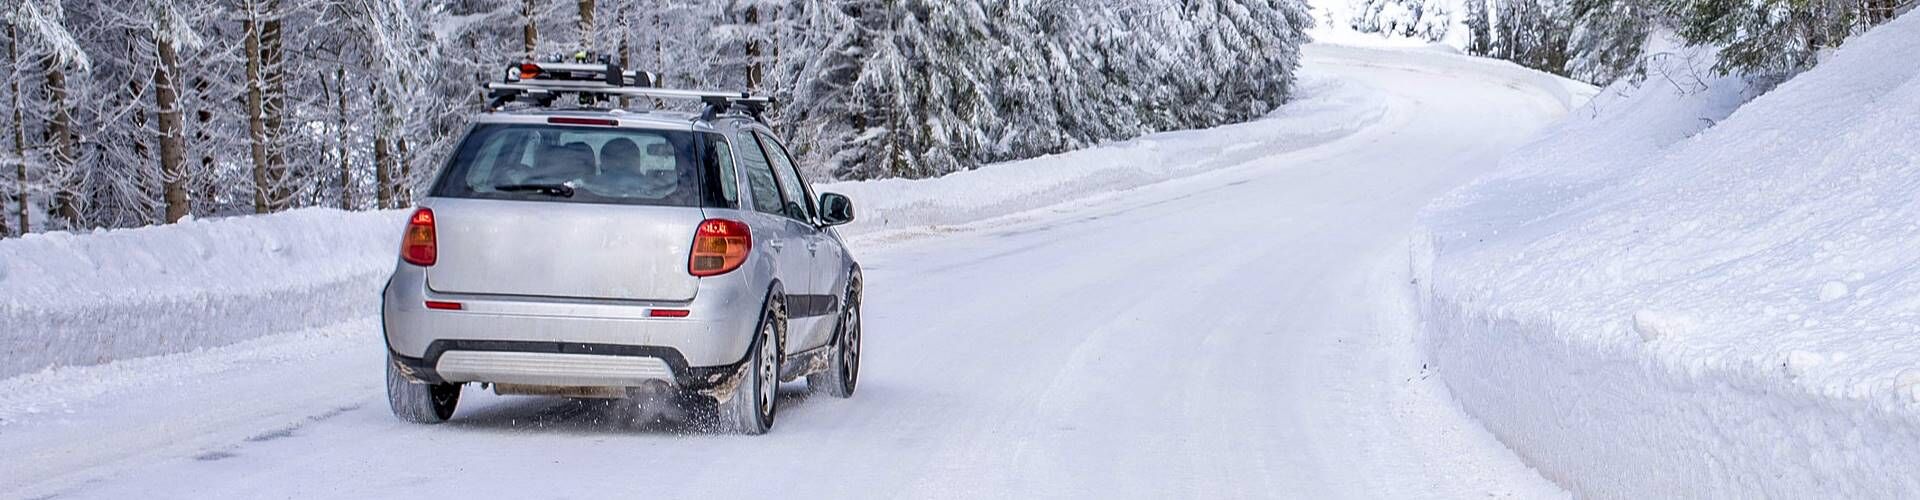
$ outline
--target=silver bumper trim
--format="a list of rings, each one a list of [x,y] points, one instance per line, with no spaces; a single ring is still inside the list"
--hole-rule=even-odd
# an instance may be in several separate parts
[[[440,357],[435,369],[442,378],[449,382],[483,382],[530,385],[592,387],[635,387],[650,381],[674,382],[673,370],[663,359],[647,357],[577,354],[475,351],[447,351]]]

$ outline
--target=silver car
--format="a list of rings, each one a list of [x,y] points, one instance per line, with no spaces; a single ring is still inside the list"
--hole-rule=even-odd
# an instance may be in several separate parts
[[[404,420],[434,424],[452,417],[463,386],[478,383],[500,394],[619,398],[641,391],[670,390],[710,405],[717,422],[745,434],[765,433],[775,422],[778,383],[805,378],[810,388],[838,397],[851,397],[859,376],[861,280],[859,267],[833,228],[854,220],[851,202],[839,194],[815,195],[781,142],[752,115],[711,112],[701,114],[584,109],[505,112],[482,115],[447,162],[406,226],[399,262],[383,293],[383,323],[390,356],[386,382],[393,413]]]

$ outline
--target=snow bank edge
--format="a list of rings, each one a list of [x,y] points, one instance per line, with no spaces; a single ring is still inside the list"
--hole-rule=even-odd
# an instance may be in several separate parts
[[[304,209],[279,214],[193,221],[172,225],[77,234],[51,233],[0,242],[0,292],[7,295],[0,305],[0,379],[56,367],[93,365],[124,359],[195,351],[278,333],[299,331],[377,315],[381,283],[391,271],[404,211],[349,212],[327,209]]]
[[[1754,379],[1734,373],[1687,373],[1636,353],[1581,342],[1546,319],[1514,317],[1493,306],[1432,291],[1433,241],[1424,237],[1413,246],[1423,325],[1421,347],[1462,408],[1546,477],[1573,491],[1593,498],[1826,498],[1879,497],[1898,492],[1920,491],[1920,476],[1898,473],[1920,462],[1920,431],[1905,416],[1873,401],[1822,397],[1773,380]]]

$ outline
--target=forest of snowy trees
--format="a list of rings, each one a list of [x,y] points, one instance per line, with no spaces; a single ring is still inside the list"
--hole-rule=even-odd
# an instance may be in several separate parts
[[[1915,0],[1351,0],[1356,8],[1348,24],[1356,30],[1440,41],[1456,26],[1466,29],[1465,48],[1469,53],[1514,61],[1522,65],[1598,84],[1642,76],[1646,54],[1641,53],[1649,36],[1661,32],[1671,33],[1688,43],[1720,49],[1716,70],[1728,74],[1741,74],[1775,82],[1811,68],[1820,50],[1839,45],[1851,36],[1913,8]]]
[[[588,50],[616,57],[626,67],[657,71],[666,86],[741,89],[770,94],[781,103],[770,117],[817,178],[925,177],[1157,131],[1242,121],[1264,114],[1289,98],[1303,33],[1313,22],[1300,0],[838,0],[14,0],[2,8],[6,65],[1,91],[0,236],[40,231],[139,226],[199,217],[272,212],[314,206],[365,209],[404,207],[482,106],[481,85],[521,59]]]

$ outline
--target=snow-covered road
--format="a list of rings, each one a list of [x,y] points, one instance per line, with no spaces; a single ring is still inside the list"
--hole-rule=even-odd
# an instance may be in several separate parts
[[[1417,211],[1438,194],[1467,181],[1567,108],[1552,95],[1457,60],[1435,65],[1410,55],[1315,47],[1306,63],[1312,72],[1369,86],[1385,96],[1388,112],[1376,125],[1329,144],[1264,154],[1259,140],[1221,150],[1237,165],[1085,202],[858,247],[868,277],[867,361],[859,394],[850,401],[806,396],[803,384],[789,384],[777,429],[763,437],[712,435],[674,424],[621,426],[599,405],[554,398],[498,398],[471,388],[454,423],[440,426],[405,425],[389,415],[383,399],[377,325],[370,319],[208,351],[51,373],[30,388],[85,387],[25,421],[0,424],[0,496],[65,498],[290,497],[530,498],[604,496],[661,498],[773,496],[811,498],[1564,497],[1456,408],[1416,351],[1406,243]]]

